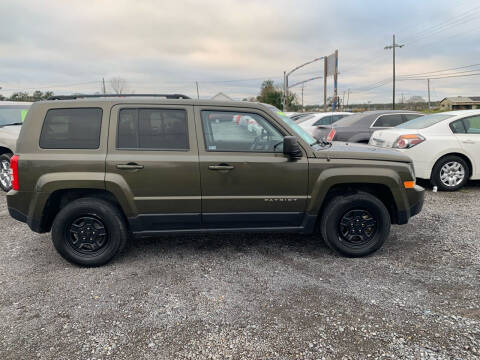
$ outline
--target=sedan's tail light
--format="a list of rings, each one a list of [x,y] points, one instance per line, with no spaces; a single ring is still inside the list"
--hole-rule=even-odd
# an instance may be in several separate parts
[[[336,130],[335,129],[331,129],[326,138],[327,141],[331,141],[333,140],[336,133]]]
[[[18,167],[18,155],[13,155],[10,160],[10,170],[12,178],[12,189],[17,191],[19,190]]]
[[[407,135],[402,135],[394,142],[393,147],[394,148],[403,149],[407,149],[419,144],[426,140],[423,136],[416,134],[405,134]]]

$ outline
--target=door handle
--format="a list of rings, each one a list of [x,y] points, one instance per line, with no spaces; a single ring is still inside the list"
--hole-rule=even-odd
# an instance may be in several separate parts
[[[117,164],[116,167],[117,169],[128,170],[143,169],[144,167],[145,166],[134,163],[130,163],[126,164]]]
[[[469,140],[464,140],[463,143],[468,144],[475,144],[475,141]]]
[[[218,165],[210,165],[207,167],[211,170],[218,170],[216,171],[223,170],[233,170],[234,168],[235,167],[227,164],[220,164]]]

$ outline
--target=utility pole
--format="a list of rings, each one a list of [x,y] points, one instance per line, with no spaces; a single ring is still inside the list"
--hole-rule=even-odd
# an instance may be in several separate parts
[[[302,112],[304,112],[304,84],[302,84],[301,96]]]
[[[327,110],[327,57],[325,57],[324,60],[324,88],[323,107],[323,111],[326,112]]]
[[[287,91],[286,75],[286,71],[284,71],[284,79],[283,83],[284,87],[283,106],[283,111],[286,111],[286,105]]]
[[[347,95],[347,108],[348,110],[349,100],[350,88],[349,90],[348,88]]]
[[[198,81],[195,81],[197,94],[197,99],[199,99],[199,90]]]
[[[395,40],[395,36],[393,33],[393,40],[392,45],[386,46],[383,48],[386,50],[392,49],[393,51],[393,90],[392,105],[392,109],[395,110],[395,50],[398,46],[398,48],[401,48],[405,45],[396,44]]]
[[[102,78],[102,93],[105,94],[106,94],[106,91],[105,80],[106,79]]]
[[[430,80],[428,77],[427,81],[428,93],[428,109],[430,112],[431,108],[430,95]]]

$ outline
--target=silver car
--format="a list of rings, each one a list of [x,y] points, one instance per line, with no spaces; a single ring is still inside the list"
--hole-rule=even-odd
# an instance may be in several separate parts
[[[31,104],[27,102],[18,102],[0,101],[0,188],[4,191],[8,192],[11,188],[10,161],[11,156],[15,153],[17,140],[20,132],[21,126]]]

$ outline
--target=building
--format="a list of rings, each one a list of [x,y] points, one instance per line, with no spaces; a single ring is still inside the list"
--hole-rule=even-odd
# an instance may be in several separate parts
[[[224,92],[218,92],[214,97],[213,95],[212,100],[227,101],[233,101],[233,99],[223,93]]]
[[[480,109],[480,96],[470,96],[468,97],[459,96],[455,97],[447,97],[440,101],[440,109],[443,111],[455,110],[476,109]]]

